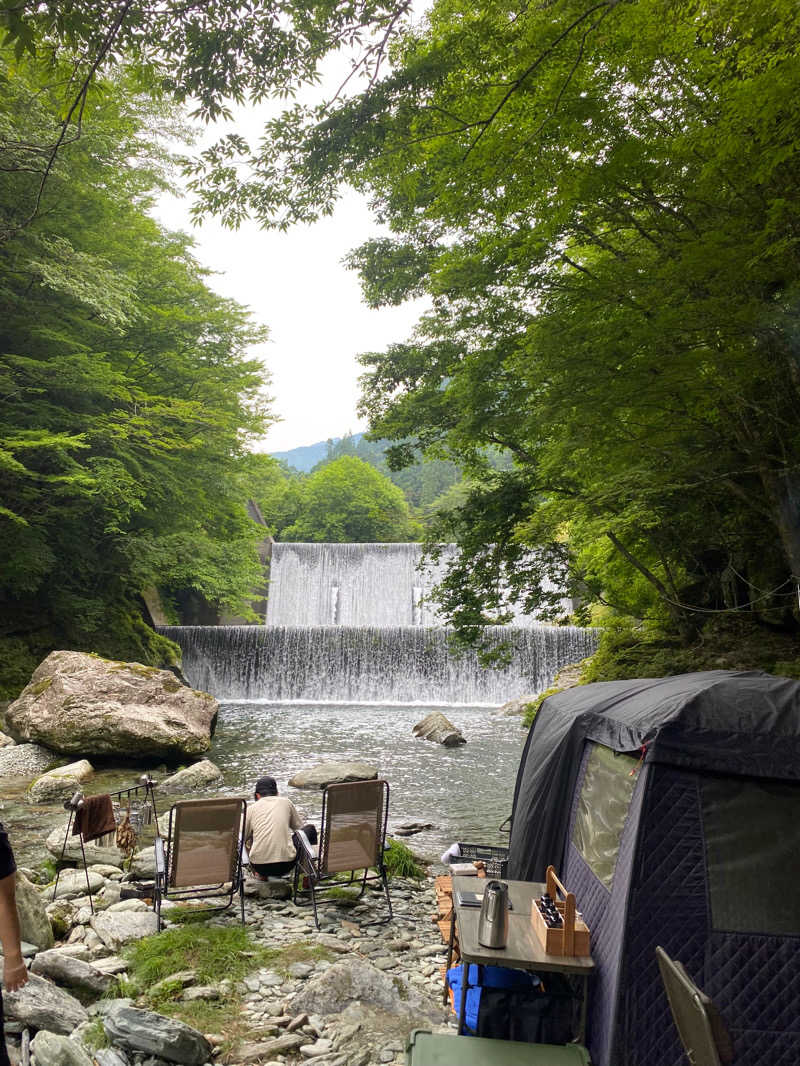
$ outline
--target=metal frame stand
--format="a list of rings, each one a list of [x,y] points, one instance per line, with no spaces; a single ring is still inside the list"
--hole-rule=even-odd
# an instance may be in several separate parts
[[[84,803],[84,796],[82,792],[76,792],[70,799],[64,802],[64,809],[69,811],[69,815],[64,838],[62,845],[61,853],[56,861],[57,866],[52,898],[55,902],[58,885],[67,847],[76,815]],[[139,784],[118,790],[109,794],[112,800],[125,798],[130,802],[131,796],[137,794],[144,788],[144,795],[143,804],[151,803],[156,830],[158,835],[158,816],[154,791],[156,783],[149,774],[143,774]],[[85,851],[83,833],[78,833],[91,913],[94,914],[94,910]]]

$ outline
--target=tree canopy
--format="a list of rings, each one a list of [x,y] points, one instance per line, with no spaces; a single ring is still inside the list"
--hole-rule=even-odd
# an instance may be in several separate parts
[[[468,497],[446,513],[433,539],[457,539],[465,551],[442,587],[444,606],[467,640],[509,598],[553,606],[565,588],[631,616],[664,618],[686,637],[715,612],[736,612],[797,631],[800,573],[799,264],[800,12],[790,0],[732,0],[712,6],[693,0],[574,0],[530,6],[507,0],[437,0],[420,22],[411,22],[405,3],[216,5],[74,4],[0,0],[0,15],[19,54],[54,55],[72,71],[51,90],[76,106],[56,123],[57,148],[91,107],[90,86],[105,63],[139,49],[138,83],[153,94],[197,99],[200,117],[223,116],[227,101],[280,95],[315,79],[319,61],[341,43],[356,44],[355,80],[325,106],[291,105],[268,125],[258,146],[230,133],[188,165],[199,211],[213,211],[233,226],[249,213],[267,225],[284,226],[329,212],[343,181],[365,192],[391,235],[358,248],[350,258],[372,307],[428,294],[432,306],[409,341],[365,356],[363,405],[374,437],[390,440],[389,464],[400,470],[421,453],[455,464],[469,479]],[[6,135],[4,182],[32,183],[36,202],[63,162],[38,126],[25,137]],[[513,456],[512,466],[498,469],[489,460],[490,448]],[[564,587],[549,595],[544,575],[562,574]],[[6,218],[9,234],[36,214]],[[113,305],[125,308],[125,286]]]
[[[265,456],[253,456],[250,462],[260,470],[252,482],[254,495],[274,535],[282,541],[343,542],[393,542],[419,539],[422,531],[412,516],[407,500],[402,491],[370,464],[356,456],[344,455],[320,465],[306,478],[280,472],[279,465]]]
[[[25,683],[38,656],[59,644],[150,661],[163,657],[167,644],[144,627],[134,599],[147,585],[193,588],[234,610],[242,610],[260,575],[255,545],[260,533],[246,513],[243,456],[248,442],[268,425],[264,367],[247,350],[265,335],[242,308],[210,291],[186,236],[162,230],[146,211],[160,180],[150,124],[159,117],[169,126],[172,113],[140,95],[123,69],[112,81],[96,81],[81,140],[66,148],[44,191],[39,216],[0,247],[0,536],[4,560],[0,573],[0,635],[8,690]],[[0,53],[0,127],[22,141],[57,100],[49,93],[53,70]],[[39,174],[18,169],[0,172],[0,205],[6,210],[39,183]]]
[[[720,5],[662,0],[523,6],[504,0],[439,0],[419,26],[403,33],[393,49],[393,69],[363,92],[335,104],[323,117],[292,112],[251,162],[258,179],[231,187],[231,210],[271,217],[275,190],[295,181],[302,215],[312,188],[323,211],[336,181],[347,180],[366,192],[394,237],[368,243],[352,256],[373,307],[428,293],[433,302],[411,341],[365,357],[364,401],[374,435],[397,441],[389,460],[402,467],[417,446],[454,459],[475,482],[466,504],[450,513],[438,537],[455,537],[467,551],[444,586],[445,606],[466,634],[498,593],[505,572],[507,594],[546,603],[540,579],[553,566],[578,590],[637,617],[659,614],[688,636],[713,611],[743,611],[774,625],[796,625],[800,554],[800,349],[798,345],[800,82],[800,12],[789,0],[736,0]],[[492,471],[481,452],[491,444],[515,456],[512,470]]]

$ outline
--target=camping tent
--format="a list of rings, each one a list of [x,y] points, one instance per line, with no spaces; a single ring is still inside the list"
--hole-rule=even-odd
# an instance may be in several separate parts
[[[665,678],[591,684],[552,695],[542,704],[525,745],[516,785],[510,846],[509,877],[542,881],[547,864],[554,863],[590,926],[597,972],[592,989],[588,1044],[595,1066],[678,1066],[684,1061],[658,974],[654,950],[657,943],[684,964],[696,983],[714,999],[734,1037],[737,1061],[753,1066],[796,1066],[800,1061],[800,682],[757,672],[712,671]]]

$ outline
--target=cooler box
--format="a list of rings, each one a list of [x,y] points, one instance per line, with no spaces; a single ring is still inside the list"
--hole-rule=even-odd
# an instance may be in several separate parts
[[[590,1058],[585,1048],[577,1045],[547,1045],[433,1034],[423,1030],[415,1030],[410,1037],[406,1055],[406,1066],[590,1066]]]

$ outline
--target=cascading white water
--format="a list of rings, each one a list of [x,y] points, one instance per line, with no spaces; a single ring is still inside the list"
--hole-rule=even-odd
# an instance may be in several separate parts
[[[159,627],[158,631],[176,641],[182,648],[184,673],[191,684],[222,699],[299,700],[444,704],[499,704],[511,698],[547,688],[561,666],[592,654],[597,642],[593,631],[576,627],[533,625],[526,627],[492,627],[486,631],[492,645],[508,641],[513,651],[511,665],[503,670],[482,668],[473,652],[455,658],[448,649],[449,630],[443,627],[393,626],[329,626],[233,626]]]
[[[274,545],[272,551],[268,605],[266,622],[271,626],[316,626],[333,624],[348,626],[386,626],[437,625],[436,613],[429,605],[419,606],[420,599],[435,581],[435,574],[430,567],[420,572],[421,545],[406,543],[371,544],[350,543],[345,544],[285,543]]]
[[[458,549],[453,545],[443,545],[439,563],[423,562],[423,549],[420,543],[283,543],[273,545],[266,622],[274,626],[316,626],[334,624],[349,626],[437,626],[443,624],[433,603],[428,602],[432,589],[442,578],[447,565]],[[513,624],[520,626],[537,624],[535,618],[519,613]]]

